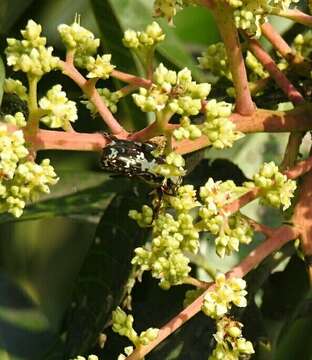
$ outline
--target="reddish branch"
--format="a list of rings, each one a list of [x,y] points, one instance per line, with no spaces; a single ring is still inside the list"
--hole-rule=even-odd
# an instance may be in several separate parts
[[[232,114],[231,119],[236,125],[237,130],[245,133],[260,132],[278,132],[301,131],[307,131],[312,129],[310,117],[312,106],[311,104],[306,104],[287,112],[275,111],[258,109],[250,116],[242,116],[238,114]],[[89,134],[47,130],[39,130],[37,134],[31,136],[25,133],[27,140],[32,142],[34,147],[38,150],[56,149],[65,150],[98,151],[105,146],[106,142],[103,136],[97,133]],[[191,152],[208,146],[209,142],[207,136],[203,136],[196,140],[186,140],[175,143],[175,147],[178,152],[182,154]],[[149,126],[129,136],[129,140],[145,141],[162,134],[162,132],[158,127],[156,121]],[[169,125],[170,128],[176,125]]]
[[[252,100],[249,88],[246,69],[241,49],[241,47],[237,30],[233,20],[233,12],[230,6],[224,3],[217,2],[211,9],[219,29],[219,31],[225,46],[229,63],[229,67],[231,72],[236,95],[236,99],[235,101],[236,105],[235,109],[239,114],[246,115],[252,114],[255,110],[255,106]]]
[[[259,42],[255,39],[249,38],[249,48],[252,52],[257,58],[275,81],[277,84],[289,99],[291,101],[296,104],[303,102],[304,100],[303,96],[300,93],[288,79],[281,70],[280,71],[275,62],[268,53],[264,50]]]
[[[113,70],[111,74],[111,76],[116,78],[124,82],[141,87],[148,88],[151,86],[152,82],[152,81],[126,73],[117,70]]]
[[[275,231],[274,235],[269,238],[250,253],[246,257],[242,262],[233,268],[227,273],[227,277],[243,277],[255,267],[261,263],[265,258],[273,252],[279,249],[288,242],[294,239],[298,236],[298,232],[289,226],[283,226]],[[160,329],[158,336],[153,342],[145,346],[141,346],[134,351],[131,355],[127,357],[127,360],[137,360],[141,359],[166,338],[199,312],[201,309],[204,298],[208,291],[212,291],[215,286],[212,285],[200,296],[192,303]]]
[[[121,137],[126,137],[128,133],[122,127],[109,110],[101,98],[94,85],[94,81],[85,79],[81,74],[74,66],[71,62],[60,61],[60,64],[63,70],[63,72],[75,82],[94,105],[97,108],[98,112],[105,122],[110,129],[112,133]]]
[[[274,47],[286,60],[291,61],[295,56],[291,48],[288,44],[275,29],[269,22],[267,22],[261,25],[261,32]]]
[[[305,25],[309,27],[312,27],[312,16],[305,13],[297,9],[289,9],[287,10],[278,12],[278,15],[285,17],[294,21],[301,24]]]
[[[24,134],[26,141],[32,143],[32,147],[36,150],[62,150],[85,151],[101,151],[107,144],[107,139],[103,135],[99,133],[95,133],[89,134],[87,133],[69,132],[46,130],[39,130],[35,135]]]

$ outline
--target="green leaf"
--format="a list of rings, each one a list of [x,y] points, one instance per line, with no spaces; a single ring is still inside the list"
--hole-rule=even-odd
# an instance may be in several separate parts
[[[209,45],[220,41],[220,38],[218,30],[212,14],[206,7],[200,6],[189,6],[178,12],[174,19],[174,23],[175,25],[174,30],[176,35],[186,44],[197,52],[204,50]]]
[[[146,201],[146,191],[142,192],[142,187],[123,195],[117,195],[105,211],[97,228],[93,243],[87,255],[83,266],[78,277],[75,293],[73,299],[74,306],[70,312],[68,318],[67,349],[68,357],[86,352],[95,342],[99,333],[105,326],[112,312],[120,302],[124,293],[124,287],[131,272],[131,260],[134,248],[142,243],[146,236],[146,232],[139,228],[135,222],[128,217],[129,209],[139,209]]]
[[[59,216],[69,216],[73,217],[89,215],[98,216],[110,202],[114,193],[126,191],[131,186],[131,182],[124,178],[112,179],[105,175],[101,174],[97,179],[97,181],[102,177],[102,181],[96,186],[91,186],[81,190],[75,190],[72,186],[72,181],[68,188],[60,189],[51,195],[51,198],[31,204],[26,207],[22,216],[17,219],[7,213],[0,214],[0,224],[5,223],[30,220],[40,219]],[[64,196],[57,195],[60,193],[65,192]],[[75,180],[77,174],[72,176]]]
[[[60,341],[56,335],[52,333],[47,319],[40,310],[21,289],[20,287],[4,274],[0,274],[0,291],[1,295],[0,302],[0,352],[1,360],[42,360],[46,354],[54,352],[62,353],[62,346]]]
[[[302,300],[295,314],[289,318],[285,325],[274,355],[274,360],[290,360],[294,359],[311,360],[312,348],[312,294],[310,289],[308,296]],[[287,302],[287,298],[281,298],[279,300],[283,299]]]
[[[192,56],[192,55],[176,33],[174,28],[169,26],[165,20],[161,19],[157,19],[163,28],[166,34],[166,40],[157,46],[156,51],[168,62],[179,68],[187,67],[191,70],[194,77],[198,81],[202,80],[203,76]],[[125,0],[112,0],[108,1],[115,10],[115,13],[119,20],[123,32],[124,31],[129,28],[137,30],[143,30],[145,26],[155,20],[152,16],[152,2],[149,0],[123,1]],[[101,0],[94,0],[92,1],[103,3]]]
[[[8,32],[14,25],[27,9],[34,1],[35,0],[1,0],[0,5],[0,34],[4,34]]]
[[[288,320],[291,314],[294,312],[301,300],[307,293],[309,286],[309,282],[305,264],[296,254],[290,260],[284,271],[274,272],[268,279],[263,288],[263,296],[262,313],[268,318],[275,320]],[[289,291],[289,284],[292,284],[292,292]]]

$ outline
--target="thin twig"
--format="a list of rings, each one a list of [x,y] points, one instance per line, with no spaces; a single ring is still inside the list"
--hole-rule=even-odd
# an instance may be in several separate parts
[[[62,68],[64,73],[74,81],[81,89],[94,105],[97,109],[99,114],[103,119],[114,135],[118,135],[121,137],[127,137],[128,133],[126,131],[119,123],[112,114],[107,107],[96,89],[93,82],[90,82],[81,75],[81,74],[73,65],[63,61],[60,61],[60,65]]]

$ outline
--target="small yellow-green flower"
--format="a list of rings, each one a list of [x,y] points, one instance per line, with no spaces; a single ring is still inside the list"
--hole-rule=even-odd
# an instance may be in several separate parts
[[[41,121],[51,128],[60,128],[67,129],[70,122],[74,122],[78,119],[76,105],[74,101],[68,100],[64,91],[62,91],[62,85],[55,85],[48,91],[46,96],[40,99],[39,104],[40,108],[46,111],[47,115],[41,118]]]

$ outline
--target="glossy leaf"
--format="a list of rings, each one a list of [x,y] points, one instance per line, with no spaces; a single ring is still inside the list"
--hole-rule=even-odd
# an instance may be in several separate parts
[[[146,232],[139,228],[135,222],[128,217],[129,209],[139,209],[146,201],[145,197],[138,189],[123,195],[117,195],[105,211],[97,228],[93,243],[91,246],[77,280],[76,290],[73,299],[74,306],[69,313],[68,320],[67,349],[68,357],[87,351],[95,342],[99,333],[105,326],[112,312],[120,302],[124,293],[124,288],[131,270],[131,260],[134,248],[141,245],[146,236]]]
[[[179,68],[187,67],[191,69],[194,77],[198,80],[202,79],[202,74],[197,65],[193,59],[192,55],[175,32],[174,28],[168,26],[168,25],[163,19],[158,19],[166,34],[166,40],[157,46],[157,52],[168,62]],[[126,1],[122,0],[107,0],[115,10],[116,13],[123,31],[129,28],[132,28],[136,30],[141,30],[148,24],[155,20],[152,16],[152,2],[149,0]],[[102,1],[96,0],[94,1],[105,3]]]
[[[6,360],[42,360],[50,352],[62,354],[61,343],[57,336],[51,332],[49,323],[47,319],[40,310],[21,289],[17,284],[12,281],[4,274],[0,274],[0,291],[1,295],[0,302],[0,351],[1,359]]]
[[[35,0],[1,0],[0,5],[0,34],[4,34],[8,32],[19,18],[20,18],[27,9],[34,1]]]
[[[92,186],[82,190],[72,192],[63,196],[58,196],[45,200],[37,202],[26,207],[22,216],[17,219],[7,213],[0,214],[0,224],[3,223],[39,219],[60,216],[71,216],[76,217],[79,215],[93,215],[98,216],[109,203],[114,193],[124,191],[129,188],[130,184],[126,179],[111,179],[105,176],[106,180],[102,181],[99,186]]]

